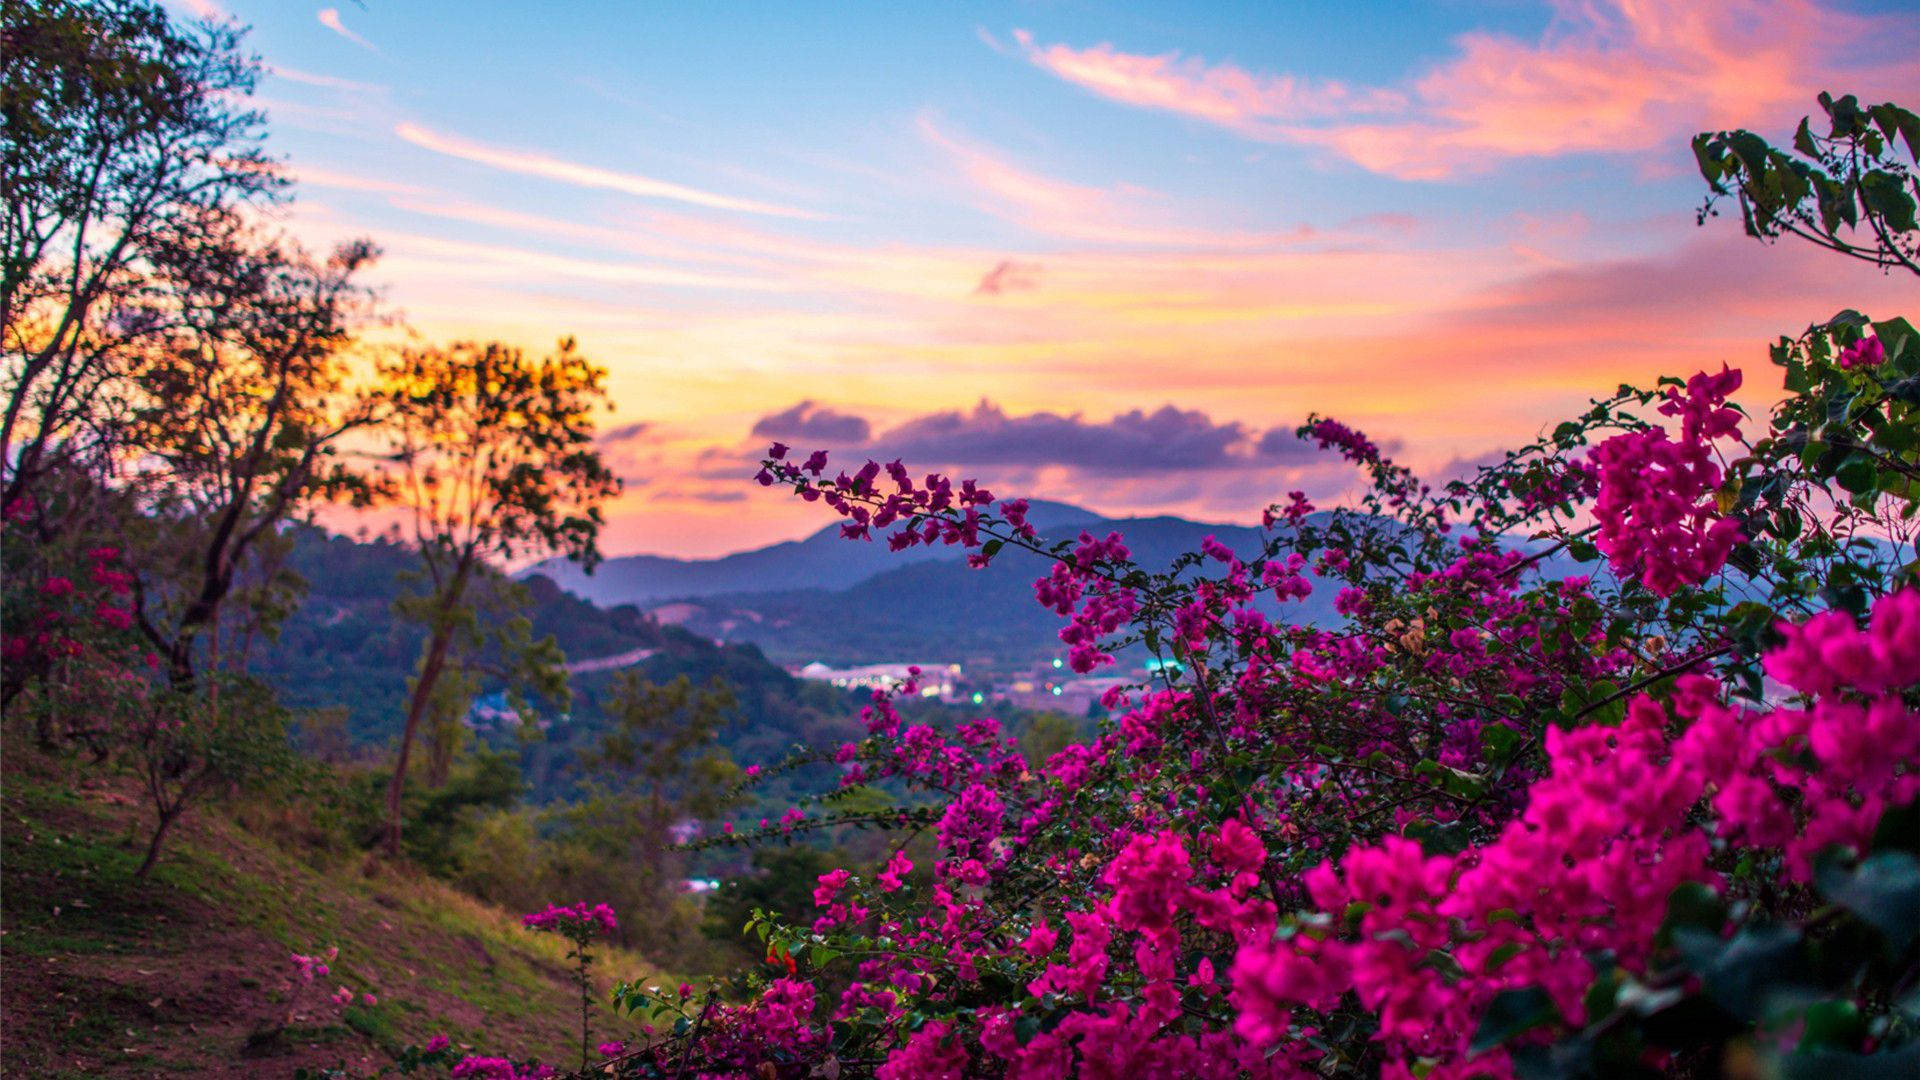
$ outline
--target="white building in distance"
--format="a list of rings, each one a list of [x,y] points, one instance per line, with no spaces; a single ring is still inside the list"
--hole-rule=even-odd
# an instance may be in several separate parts
[[[895,689],[911,679],[910,668],[918,667],[921,672],[917,679],[920,695],[926,697],[949,697],[954,694],[956,683],[962,675],[962,665],[925,663],[919,664],[897,663],[877,664],[835,669],[816,660],[793,673],[799,678],[827,682],[842,688]]]

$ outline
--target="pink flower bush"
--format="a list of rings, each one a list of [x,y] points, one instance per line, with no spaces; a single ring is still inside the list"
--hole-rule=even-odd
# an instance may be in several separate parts
[[[905,830],[885,857],[818,875],[809,922],[755,918],[767,952],[752,997],[703,1006],[695,1038],[686,996],[654,995],[684,1034],[660,1037],[632,1059],[658,1069],[693,1060],[706,1075],[804,1076],[858,1060],[878,1077],[1507,1077],[1580,1055],[1623,1054],[1633,1068],[1709,1074],[1736,1042],[1775,1066],[1819,1028],[1843,1054],[1871,1057],[1905,1044],[1893,999],[1911,959],[1876,882],[1898,881],[1915,854],[1886,839],[1920,797],[1920,593],[1900,560],[1825,543],[1891,518],[1860,490],[1882,471],[1849,472],[1850,503],[1821,490],[1832,459],[1801,454],[1806,396],[1782,403],[1767,438],[1749,445],[1730,399],[1742,376],[1724,368],[1659,393],[1623,391],[1474,477],[1433,489],[1351,427],[1314,417],[1297,433],[1359,466],[1368,483],[1356,506],[1318,512],[1299,491],[1263,514],[1261,539],[1242,552],[1212,536],[1167,569],[1141,566],[1119,533],[1044,541],[1020,500],[996,500],[981,485],[876,462],[835,474],[825,453],[770,447],[759,478],[835,511],[849,540],[960,547],[981,567],[1011,545],[1048,560],[1033,596],[1059,617],[1070,670],[1083,675],[1152,658],[1146,680],[1101,695],[1109,714],[1092,733],[1033,761],[993,718],[919,723],[878,690],[859,713],[865,734],[832,751],[844,787],[906,794],[897,807],[788,814],[712,838],[729,843],[847,825]],[[1749,932],[1810,943],[1836,978],[1763,1017],[1728,1002],[1713,965],[1722,950],[1748,964]],[[1722,1011],[1708,1036],[1676,1035],[1646,1018],[1672,1001]],[[1292,624],[1285,613],[1327,596],[1338,621]],[[1879,958],[1843,972],[1830,951],[1841,936]],[[914,888],[906,846],[920,836],[933,846]],[[1883,428],[1910,418],[1885,402],[1859,412]],[[1632,411],[1648,405],[1673,425],[1650,427]],[[1861,1016],[1857,1031],[1810,1017]],[[1720,575],[1739,547],[1742,573]]]

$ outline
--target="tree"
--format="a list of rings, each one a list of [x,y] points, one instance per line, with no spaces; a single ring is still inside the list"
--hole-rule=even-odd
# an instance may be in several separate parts
[[[165,685],[144,696],[144,707],[130,733],[126,753],[154,807],[157,820],[135,878],[146,878],[157,863],[172,825],[199,800],[225,787],[258,782],[283,772],[291,762],[286,712],[276,701],[270,687],[250,678],[215,672],[221,693],[204,686],[183,689]]]
[[[453,656],[461,627],[471,621],[474,585],[496,571],[493,564],[557,552],[591,567],[596,561],[602,502],[618,493],[619,483],[592,448],[595,412],[605,405],[604,371],[577,354],[573,340],[563,339],[554,353],[538,359],[498,342],[403,350],[383,366],[384,399],[391,410],[385,471],[406,514],[425,575],[425,592],[403,604],[402,611],[425,625],[427,638],[412,687],[388,796],[387,850],[399,851],[403,794],[413,746],[438,682]]]
[[[153,293],[153,279],[173,259],[196,248],[207,218],[276,200],[286,183],[258,145],[263,115],[246,107],[259,65],[238,51],[240,31],[228,26],[175,27],[158,4],[129,0],[6,3],[0,22],[4,139],[0,167],[7,211],[0,225],[0,315],[4,315],[5,414],[0,423],[0,504],[13,505],[50,469],[63,464],[93,467],[119,443],[112,421],[145,354],[143,346],[180,312]]]
[[[1737,202],[1746,233],[1762,240],[1789,234],[1846,256],[1889,269],[1900,268],[1920,275],[1920,226],[1916,222],[1916,207],[1920,202],[1920,177],[1911,166],[1920,164],[1920,116],[1891,102],[1863,107],[1853,94],[1836,98],[1824,92],[1817,98],[1827,118],[1826,134],[1815,134],[1811,117],[1802,120],[1793,138],[1793,155],[1772,146],[1762,137],[1746,130],[1701,133],[1692,140],[1697,163],[1711,190],[1700,219],[1713,215],[1715,201],[1731,194]],[[1900,141],[1906,142],[1906,162],[1897,153]]]
[[[346,352],[373,299],[353,279],[374,253],[359,242],[317,261],[269,229],[259,212],[282,198],[288,185],[261,146],[262,114],[247,107],[259,65],[240,51],[241,30],[229,24],[175,25],[159,5],[135,0],[8,2],[0,15],[5,141],[0,166],[7,204],[0,249],[5,415],[0,421],[0,502],[9,523],[9,564],[55,567],[113,548],[115,566],[92,571],[120,597],[86,615],[91,625],[138,632],[147,648],[78,641],[73,617],[51,621],[26,642],[28,660],[48,659],[38,641],[71,654],[26,670],[54,677],[44,697],[69,696],[75,671],[98,669],[127,714],[88,704],[95,721],[42,727],[118,753],[146,780],[158,819],[142,875],[152,867],[171,824],[199,798],[263,767],[284,743],[284,719],[268,692],[243,677],[248,642],[289,610],[300,584],[280,570],[281,528],[322,496],[366,491],[340,454],[343,439],[378,420],[376,404],[352,384]],[[10,706],[27,687],[10,676],[1,695]],[[222,640],[223,622],[237,630],[238,648]],[[36,619],[61,614],[43,603]]]
[[[720,731],[729,723],[738,702],[731,688],[717,676],[704,687],[696,687],[685,674],[665,684],[656,684],[631,671],[619,673],[601,708],[613,724],[586,762],[589,768],[639,800],[645,816],[662,835],[675,821],[711,816],[723,806],[740,773],[727,750],[719,744]]]
[[[349,352],[354,332],[370,312],[371,297],[353,279],[375,256],[370,244],[347,244],[321,263],[231,214],[208,214],[192,245],[174,253],[162,282],[180,318],[156,342],[135,381],[139,396],[128,417],[125,439],[140,455],[123,481],[137,496],[154,535],[141,576],[140,626],[168,659],[169,675],[178,686],[193,683],[202,637],[208,638],[207,660],[219,665],[222,609],[255,548],[316,499],[341,497],[366,501],[373,487],[342,455],[346,438],[381,421],[383,402],[353,381]],[[276,601],[250,610],[270,612],[283,606]]]

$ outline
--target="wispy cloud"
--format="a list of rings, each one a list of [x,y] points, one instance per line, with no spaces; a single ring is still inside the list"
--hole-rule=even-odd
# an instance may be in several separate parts
[[[336,8],[325,8],[318,11],[317,20],[324,26],[348,41],[364,49],[375,52],[381,51],[372,42],[345,26]]]
[[[1486,31],[1456,37],[1456,55],[1397,87],[1359,88],[1282,74],[1263,74],[1176,53],[1127,54],[1106,43],[1083,49],[1035,43],[1025,31],[1016,34],[1030,62],[1064,80],[1124,104],[1174,112],[1260,140],[1321,146],[1373,171],[1406,179],[1433,180],[1478,171],[1504,160],[1578,153],[1636,152],[1661,147],[1702,128],[1758,125],[1810,107],[1815,90],[1899,79],[1901,60],[1862,61],[1863,46],[1916,39],[1913,25],[1826,9],[1805,0],[1738,0],[1722,4],[1646,4],[1620,0],[1556,4],[1552,24],[1534,41]]]
[[[267,69],[273,77],[304,85],[355,93],[384,94],[389,90],[386,86],[328,75],[310,72],[276,63]]]
[[[1004,258],[982,277],[974,291],[974,295],[994,295],[1037,288],[1039,284],[1038,278],[1042,268],[1040,264]]]
[[[345,190],[359,191],[393,195],[421,195],[427,190],[418,185],[384,178],[360,176],[308,165],[301,165],[293,168],[292,177],[298,184]]]
[[[709,273],[652,265],[581,259],[529,249],[388,232],[381,239],[392,255],[382,264],[391,268],[393,264],[423,259],[432,261],[431,272],[447,279],[496,279],[520,281],[543,277],[569,278],[618,285],[659,286],[754,291],[778,291],[790,288],[786,283],[768,279]]]
[[[714,193],[637,174],[618,172],[533,152],[491,146],[459,137],[434,132],[410,123],[396,125],[395,134],[409,143],[440,153],[511,172],[540,177],[584,187],[611,190],[643,198],[670,200],[710,208],[790,218],[815,219],[821,216],[801,209]]]
[[[945,152],[962,175],[986,197],[981,208],[1042,233],[1077,240],[1107,243],[1214,248],[1261,247],[1301,239],[1304,233],[1235,232],[1188,227],[1165,221],[1166,213],[1152,193],[1138,188],[1107,189],[1059,179],[1028,170],[996,150],[949,132],[927,111],[915,121],[920,134],[930,144]]]
[[[1027,30],[1014,30],[1014,36],[1030,63],[1104,97],[1131,105],[1173,111],[1259,138],[1282,138],[1289,123],[1360,113],[1397,112],[1406,106],[1406,95],[1394,91],[1351,87],[1339,81],[1315,81],[1284,74],[1256,74],[1229,63],[1209,64],[1203,59],[1170,52],[1158,55],[1127,54],[1106,43],[1081,50],[1058,44],[1041,46]]]

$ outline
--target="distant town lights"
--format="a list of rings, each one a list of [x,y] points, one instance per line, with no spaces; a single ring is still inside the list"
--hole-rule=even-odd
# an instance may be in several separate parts
[[[971,699],[974,704],[978,705],[984,703],[984,693],[976,691],[971,694]]]
[[[1058,669],[1063,667],[1063,661],[1059,658],[1054,658],[1052,661],[1052,668]]]

